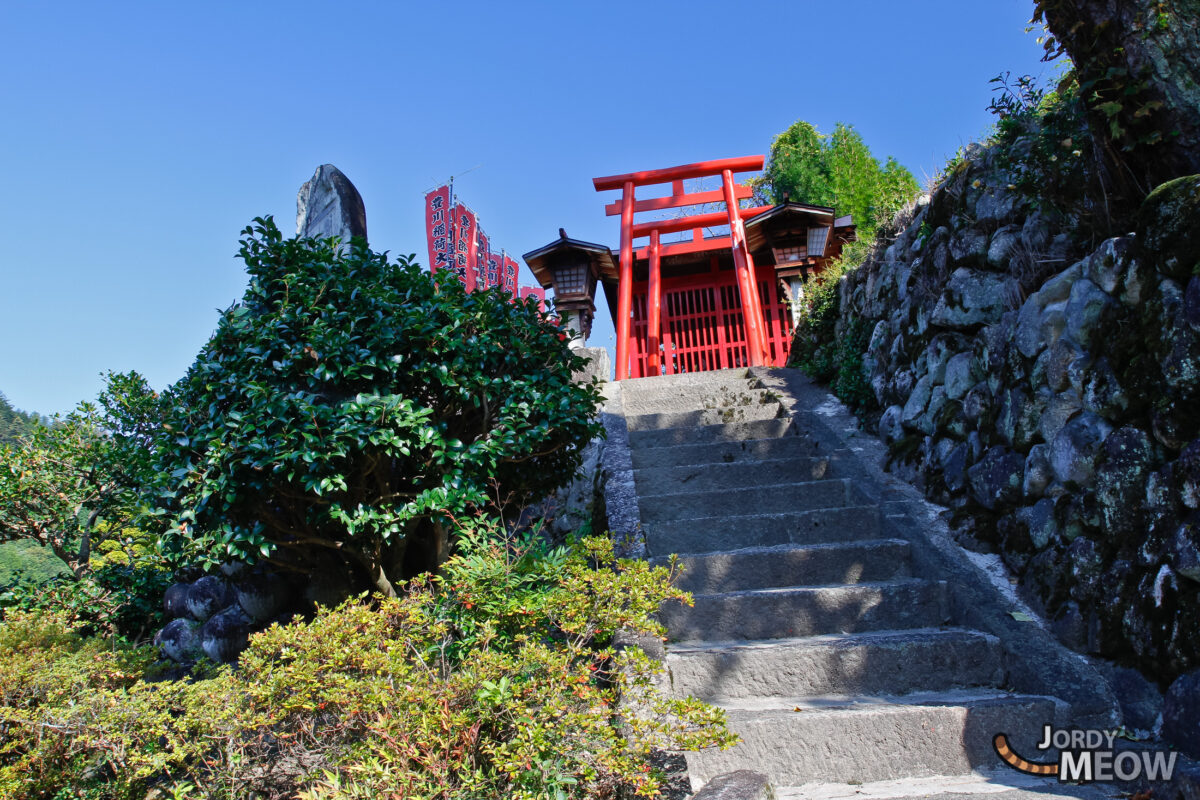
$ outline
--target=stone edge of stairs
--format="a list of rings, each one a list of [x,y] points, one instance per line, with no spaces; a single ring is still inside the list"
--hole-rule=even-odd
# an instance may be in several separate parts
[[[1083,655],[1072,652],[1037,622],[1019,621],[1010,613],[1017,610],[954,540],[939,514],[942,509],[927,501],[917,489],[881,469],[887,458],[886,446],[874,436],[861,430],[855,417],[840,401],[796,370],[781,368],[750,368],[751,379],[780,395],[793,414],[807,411],[818,418],[814,433],[827,439],[830,449],[848,449],[858,457],[840,463],[841,476],[848,477],[864,503],[878,502],[894,536],[912,541],[913,574],[947,581],[954,624],[997,636],[1003,649],[1010,690],[1024,694],[1056,697],[1065,703],[1060,709],[1066,718],[1053,721],[1060,726],[1116,727],[1120,719],[1118,704],[1107,682]]]

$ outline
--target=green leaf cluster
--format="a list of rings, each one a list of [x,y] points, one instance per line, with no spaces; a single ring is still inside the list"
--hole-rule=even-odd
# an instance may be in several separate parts
[[[285,239],[269,217],[246,229],[239,254],[251,277],[244,298],[222,315],[217,330],[174,391],[177,400],[160,443],[164,506],[175,518],[162,543],[169,555],[185,561],[268,560],[298,570],[343,558],[374,588],[389,595],[394,580],[434,566],[448,552],[446,521],[477,509],[536,499],[570,480],[578,466],[582,446],[601,431],[595,419],[599,390],[571,381],[584,360],[568,349],[555,322],[528,302],[517,302],[499,290],[468,293],[455,281],[438,282],[409,256],[392,259],[356,240],[346,253],[337,240]]]
[[[0,541],[39,548],[36,552],[49,553],[60,563],[53,581],[19,581],[0,596],[0,605],[44,609],[59,608],[105,631],[114,631],[137,638],[157,623],[167,572],[157,552],[155,537],[140,523],[148,523],[145,490],[155,479],[153,449],[168,398],[151,390],[143,377],[134,373],[109,373],[97,403],[82,402],[72,413],[43,423],[35,420],[30,435],[0,446]]]
[[[870,243],[860,240],[849,245],[838,260],[825,270],[807,279],[798,305],[799,311],[788,365],[798,367],[815,379],[829,385],[839,399],[856,409],[870,408],[874,403],[874,396],[869,385],[863,362],[871,331],[869,322],[856,317],[841,322],[840,290],[842,277],[859,267],[870,251]]]
[[[39,416],[13,408],[5,395],[0,391],[0,445],[16,443],[20,439],[30,435],[39,421]]]
[[[0,713],[6,734],[0,742],[0,796],[48,800],[68,791],[97,800],[140,797],[353,799],[382,797],[475,798],[608,798],[656,795],[662,778],[649,764],[654,748],[696,749],[734,744],[721,711],[694,700],[671,700],[654,691],[660,666],[636,648],[614,647],[617,630],[661,635],[652,617],[662,602],[691,600],[671,585],[674,569],[614,559],[611,540],[589,538],[569,549],[552,550],[485,525],[464,535],[461,553],[447,561],[441,576],[417,578],[396,598],[356,599],[307,621],[273,627],[253,637],[237,668],[222,667],[196,680],[142,680],[149,658],[147,651],[77,635],[62,616],[10,612],[0,626]]]
[[[852,215],[860,239],[872,239],[876,229],[889,221],[895,213],[918,194],[919,186],[909,171],[890,156],[881,166],[853,126],[838,122],[832,135],[824,136],[811,124],[801,119],[773,139],[767,166],[757,186],[771,202],[780,203],[785,200],[834,208],[839,215]]]

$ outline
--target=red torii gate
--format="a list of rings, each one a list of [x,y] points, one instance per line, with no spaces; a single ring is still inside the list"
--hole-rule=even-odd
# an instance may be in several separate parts
[[[764,316],[760,301],[754,264],[746,242],[743,220],[771,209],[770,205],[739,210],[739,201],[753,196],[750,188],[736,185],[733,180],[734,173],[762,170],[765,159],[762,155],[708,161],[662,169],[594,178],[595,191],[622,189],[621,199],[605,207],[608,216],[620,214],[621,222],[616,359],[616,381],[629,377],[630,367],[629,354],[633,287],[634,239],[649,235],[649,276],[647,304],[647,360],[650,374],[658,374],[661,330],[661,257],[720,249],[728,245],[732,251],[746,334],[747,358],[751,366],[763,366],[769,359]],[[676,219],[634,223],[635,213],[698,205],[713,202],[725,202],[725,213],[696,214]],[[688,194],[683,191],[683,180],[721,175],[723,189]],[[635,187],[672,183],[672,195],[665,197],[636,200]],[[660,245],[660,233],[693,230],[693,241]],[[729,224],[731,236],[705,240],[704,227]]]

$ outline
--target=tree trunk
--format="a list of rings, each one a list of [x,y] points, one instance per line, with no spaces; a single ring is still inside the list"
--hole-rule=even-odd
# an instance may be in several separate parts
[[[1043,19],[1061,49],[1072,58],[1094,131],[1102,141],[1111,142],[1109,170],[1131,200],[1138,201],[1164,180],[1200,172],[1200,25],[1200,0],[1037,0],[1035,20]],[[1047,42],[1048,53],[1058,52],[1053,42]]]

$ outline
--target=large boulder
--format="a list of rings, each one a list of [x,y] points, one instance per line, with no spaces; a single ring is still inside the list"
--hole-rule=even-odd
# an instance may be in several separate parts
[[[942,327],[961,329],[971,329],[981,325],[996,322],[1010,306],[1012,299],[1018,295],[1017,281],[1006,275],[962,267],[954,271],[933,313],[931,322]]]
[[[994,446],[988,450],[980,461],[969,468],[968,473],[973,498],[982,506],[990,510],[1001,509],[1019,501],[1022,492],[1023,474],[1025,460],[1022,456],[1001,446]]]
[[[212,660],[219,663],[232,663],[247,645],[253,622],[238,605],[233,605],[212,616],[200,630],[199,637],[202,650]]]
[[[175,618],[164,627],[154,636],[154,644],[160,648],[164,656],[177,663],[184,664],[194,661],[201,653],[200,624],[192,620],[184,618]]]
[[[174,619],[188,615],[187,599],[190,588],[190,583],[173,583],[166,591],[164,595],[164,611],[167,619]]]
[[[276,573],[261,573],[248,575],[236,584],[235,588],[237,603],[246,614],[256,623],[262,623],[278,615],[285,607],[291,599],[291,589],[286,580]]]
[[[1105,335],[1101,323],[1108,321],[1117,305],[1116,301],[1090,280],[1082,279],[1075,282],[1065,308],[1066,333],[1072,340],[1086,349]]]
[[[1145,496],[1148,478],[1153,466],[1154,449],[1149,437],[1144,431],[1132,426],[1125,426],[1115,431],[1103,441],[1104,458],[1096,473],[1096,497],[1099,502],[1103,529],[1111,535],[1127,534],[1141,529],[1143,521],[1142,500]]]
[[[1080,488],[1090,486],[1094,477],[1097,461],[1105,439],[1113,429],[1108,422],[1091,412],[1086,411],[1068,421],[1050,443],[1050,464],[1056,479],[1068,487]]]
[[[1114,294],[1120,285],[1136,245],[1135,236],[1126,236],[1108,239],[1082,262],[1083,277],[1089,280],[1107,294]]]
[[[196,621],[203,622],[209,618],[218,611],[233,602],[233,597],[228,583],[224,580],[215,576],[204,576],[191,584],[187,595],[186,602],[189,615]]]
[[[1200,670],[1183,674],[1173,682],[1164,699],[1162,732],[1165,739],[1186,754],[1194,758],[1200,758]]]
[[[1192,175],[1172,180],[1160,185],[1147,196],[1139,212],[1139,226],[1143,232],[1145,251],[1156,259],[1156,267],[1165,274],[1181,278],[1193,273],[1200,262],[1200,175]]]

